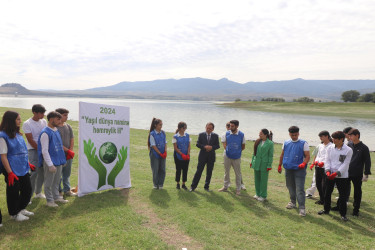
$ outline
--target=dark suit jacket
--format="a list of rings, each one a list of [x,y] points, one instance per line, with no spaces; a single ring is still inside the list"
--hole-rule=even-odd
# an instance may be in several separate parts
[[[215,150],[219,149],[220,148],[219,139],[218,135],[215,133],[211,133],[210,143],[207,142],[207,136],[206,132],[204,132],[199,134],[196,146],[201,149],[199,154],[198,161],[201,162],[215,162],[216,158],[216,155]],[[204,146],[208,145],[212,146],[212,150],[210,152],[206,152]]]

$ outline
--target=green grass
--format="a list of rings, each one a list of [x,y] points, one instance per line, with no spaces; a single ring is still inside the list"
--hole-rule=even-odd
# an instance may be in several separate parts
[[[333,116],[349,118],[359,118],[364,119],[375,120],[375,103],[350,103],[328,102],[321,102],[323,103],[316,102],[312,103],[292,102],[262,102],[242,101],[237,102],[220,104],[218,104],[229,107],[246,109],[254,111],[273,112],[295,114],[311,115],[324,116]]]
[[[205,175],[204,173],[196,191],[191,193],[183,190],[176,190],[174,181],[175,167],[172,156],[172,145],[168,144],[167,172],[164,190],[153,190],[151,172],[146,144],[148,131],[131,129],[130,146],[130,163],[132,186],[128,193],[121,190],[112,190],[95,193],[79,198],[69,197],[70,202],[55,209],[46,207],[44,200],[34,200],[28,209],[36,214],[28,221],[20,223],[11,220],[7,212],[5,197],[5,182],[0,183],[0,204],[3,214],[3,226],[0,230],[0,249],[19,248],[90,248],[177,249],[183,247],[191,248],[222,249],[255,249],[307,248],[311,249],[324,248],[373,248],[375,233],[375,192],[375,180],[371,177],[363,186],[363,196],[360,218],[349,216],[352,211],[352,198],[348,210],[349,223],[341,222],[338,213],[334,212],[327,216],[320,216],[316,213],[323,208],[314,204],[316,199],[306,200],[307,217],[302,218],[298,215],[298,211],[285,209],[288,199],[288,192],[285,186],[285,178],[276,171],[281,149],[280,145],[275,145],[274,164],[269,179],[269,196],[267,202],[261,203],[254,200],[253,171],[248,167],[250,159],[253,143],[248,141],[243,157],[242,166],[243,179],[247,189],[237,196],[233,187],[226,193],[216,192],[223,184],[223,172],[222,148],[217,151],[217,158],[210,187],[215,191],[207,193],[203,189]],[[198,149],[192,144],[191,158],[188,177],[189,186],[196,170]],[[78,158],[74,158],[71,182],[73,187],[77,184]],[[25,110],[19,110],[24,121],[30,116],[32,112]],[[306,181],[306,187],[311,184],[312,172],[309,169]],[[78,122],[70,122],[78,139]],[[234,184],[234,174],[232,170],[231,177]],[[168,138],[172,137],[172,133],[167,133]],[[78,142],[74,151],[78,152]],[[193,143],[197,137],[192,135]],[[1,115],[5,108],[0,108]],[[371,154],[373,161],[375,153]]]

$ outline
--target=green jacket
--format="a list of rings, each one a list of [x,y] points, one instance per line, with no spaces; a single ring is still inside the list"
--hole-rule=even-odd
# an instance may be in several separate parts
[[[257,154],[252,156],[252,167],[254,170],[263,171],[267,171],[267,168],[272,168],[273,156],[274,148],[274,144],[271,140],[267,139],[264,143],[263,145],[259,144],[257,150]]]

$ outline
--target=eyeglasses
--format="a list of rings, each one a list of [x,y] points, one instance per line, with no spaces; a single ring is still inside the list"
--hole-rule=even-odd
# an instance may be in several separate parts
[[[230,127],[230,124],[227,124],[226,127]]]

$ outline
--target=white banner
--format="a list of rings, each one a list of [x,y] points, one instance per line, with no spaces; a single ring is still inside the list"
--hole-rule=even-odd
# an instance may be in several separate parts
[[[129,160],[129,137],[130,133],[129,126],[129,107],[79,102],[79,165],[78,188],[78,196],[82,196],[89,193],[97,191],[120,187],[121,188],[127,188],[131,187]]]

